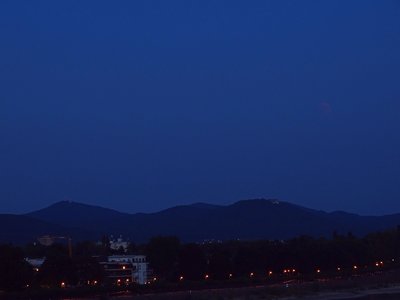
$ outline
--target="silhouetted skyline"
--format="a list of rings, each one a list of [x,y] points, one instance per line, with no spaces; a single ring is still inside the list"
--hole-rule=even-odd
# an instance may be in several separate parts
[[[343,210],[365,214],[400,212],[400,117],[400,5],[398,1],[152,1],[0,1],[0,186],[0,212],[28,212],[64,199],[107,207],[129,212],[150,212],[176,205],[198,202],[225,204],[252,198],[274,198],[322,210]]]

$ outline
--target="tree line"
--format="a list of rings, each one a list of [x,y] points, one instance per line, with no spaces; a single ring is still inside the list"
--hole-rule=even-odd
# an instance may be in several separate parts
[[[145,254],[152,270],[151,280],[159,282],[202,281],[254,280],[264,278],[284,278],[292,276],[325,276],[383,269],[391,267],[397,267],[400,256],[400,228],[371,234],[361,238],[351,234],[343,235],[334,233],[330,239],[303,236],[284,241],[276,240],[208,242],[204,243],[183,243],[176,237],[161,236],[152,238],[147,244],[137,245],[132,243],[125,252],[124,249],[112,250],[107,237],[103,237],[101,243],[87,241],[76,243],[73,248],[73,257],[68,256],[67,245],[57,244],[47,247],[34,243],[21,247],[6,244],[0,245],[0,290],[18,290],[38,287],[60,287],[61,283],[71,286],[80,286],[94,283],[102,285],[105,275],[99,261],[109,255],[116,254]],[[34,258],[47,257],[40,269],[35,269],[25,261],[26,257]]]
[[[341,235],[334,233],[331,239],[303,236],[283,241],[262,240],[258,241],[230,241],[218,243],[192,244],[180,244],[178,239],[174,237],[155,237],[146,245],[146,254],[155,274],[162,279],[171,281],[180,279],[191,280],[225,280],[235,278],[261,278],[277,276],[300,276],[317,275],[324,276],[328,275],[351,273],[357,271],[382,269],[397,265],[400,254],[400,228],[393,230],[370,234],[362,238],[356,237],[350,233],[346,235]]]

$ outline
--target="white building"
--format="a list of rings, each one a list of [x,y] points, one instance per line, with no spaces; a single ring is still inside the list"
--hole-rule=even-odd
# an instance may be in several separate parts
[[[112,237],[111,235],[110,244],[110,248],[114,250],[118,250],[123,249],[124,252],[127,252],[128,248],[130,243],[127,241],[123,240],[122,236],[118,237],[120,238],[114,239],[113,235]]]
[[[31,265],[34,270],[38,272],[44,262],[46,258],[44,257],[42,258],[25,258],[25,261]]]
[[[101,263],[106,271],[106,276],[113,282],[117,284],[123,284],[132,282],[140,284],[145,284],[148,280],[148,264],[146,261],[146,256],[142,255],[113,255],[108,257],[107,262]]]

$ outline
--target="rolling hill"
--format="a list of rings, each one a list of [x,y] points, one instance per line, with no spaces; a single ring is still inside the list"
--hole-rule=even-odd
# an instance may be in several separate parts
[[[231,205],[223,206],[200,203],[190,205],[173,207],[159,212],[146,214],[142,213],[132,214],[123,213],[113,210],[74,202],[62,201],[43,209],[28,214],[24,216],[36,220],[46,222],[41,224],[54,224],[63,230],[80,228],[84,232],[92,234],[91,238],[97,240],[103,234],[123,235],[136,242],[143,242],[156,235],[175,235],[184,241],[201,241],[207,239],[223,240],[234,239],[285,239],[300,235],[323,236],[331,236],[334,231],[341,233],[351,232],[357,235],[363,235],[373,231],[396,227],[400,222],[400,214],[384,216],[361,216],[344,212],[337,212],[329,213],[311,209],[285,202],[274,200],[256,199],[239,201]]]

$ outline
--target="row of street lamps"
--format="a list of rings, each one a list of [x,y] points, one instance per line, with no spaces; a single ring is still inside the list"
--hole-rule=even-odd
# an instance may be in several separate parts
[[[287,269],[283,269],[282,274],[286,275],[290,275],[294,274],[298,271],[297,270],[293,268],[289,268]],[[384,262],[382,261],[378,261],[374,263],[374,266],[379,268],[384,266]],[[356,265],[352,265],[352,270],[357,271],[360,267]],[[315,272],[318,274],[322,273],[322,270],[319,268],[315,268]],[[255,273],[250,271],[249,275],[250,279],[255,277]],[[210,279],[210,275],[205,273],[204,278],[206,280]],[[268,271],[266,275],[271,276],[274,274],[273,271]],[[339,272],[343,270],[342,267],[338,267],[335,269]],[[183,275],[179,277],[179,281],[183,281],[184,280],[184,276]],[[229,278],[233,278],[233,274],[229,272]],[[395,258],[390,261],[395,262]]]

